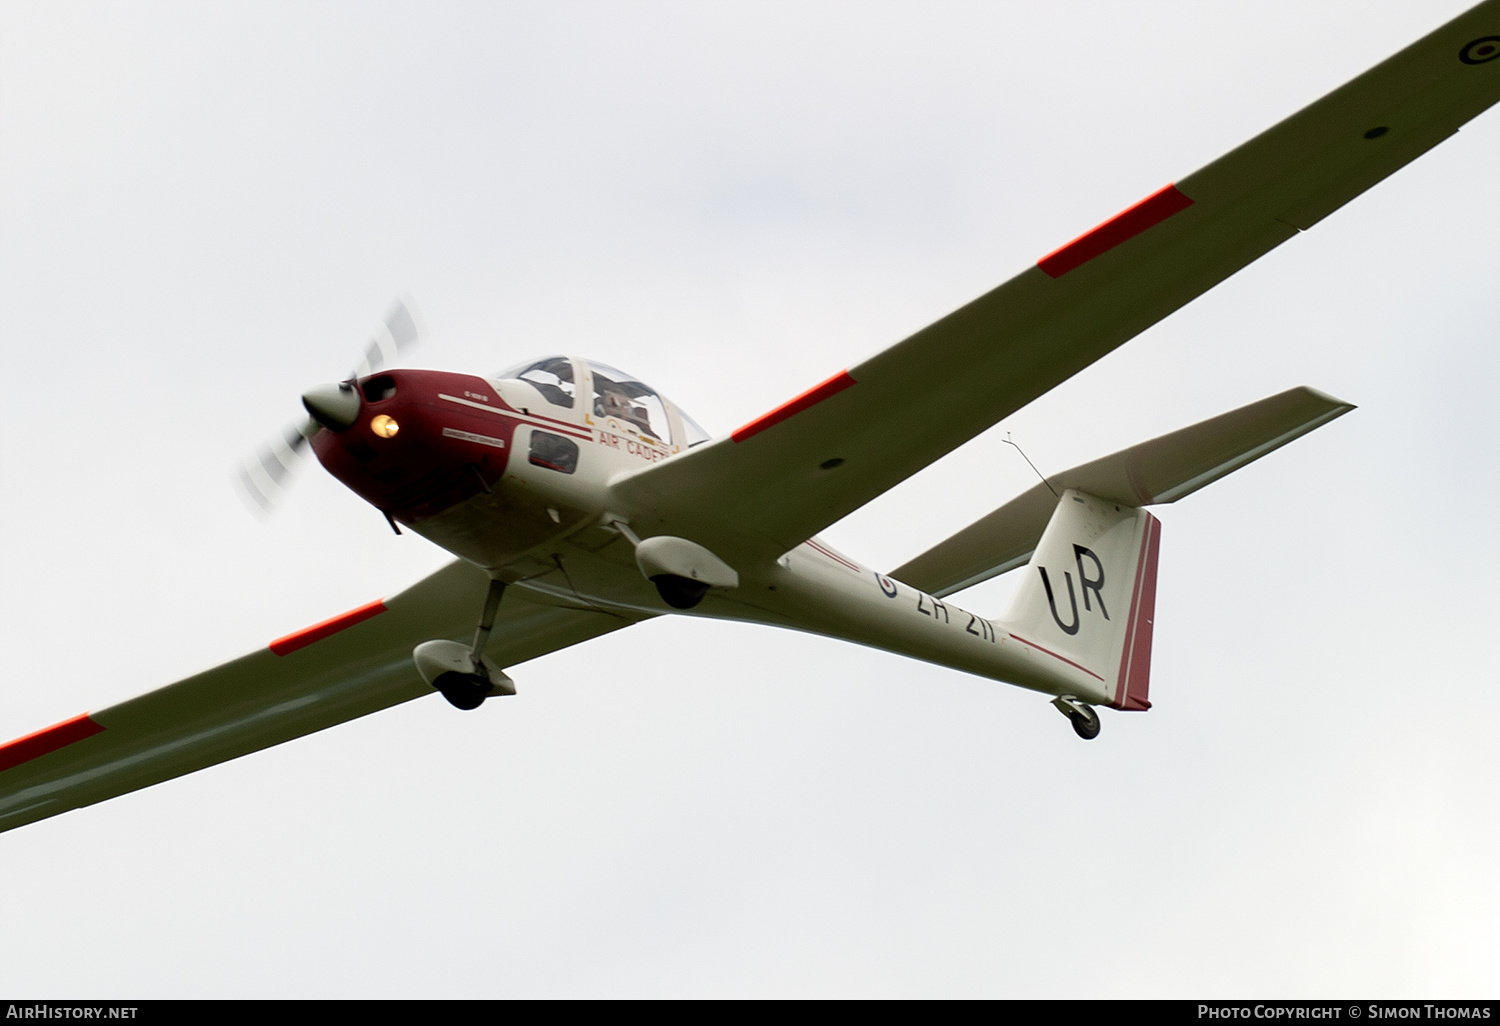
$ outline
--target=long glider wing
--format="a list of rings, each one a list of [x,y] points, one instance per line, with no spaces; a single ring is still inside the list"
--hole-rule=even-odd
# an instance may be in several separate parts
[[[846,370],[731,434],[615,482],[621,500],[638,512],[639,526],[688,533],[708,543],[713,537],[757,539],[768,552],[793,547],[1046,392],[1427,151],[1500,99],[1500,0],[1488,0],[1197,172],[1161,190],[1045,257],[1024,272],[898,344]]]
[[[104,710],[79,716],[0,746],[0,832],[128,792],[274,745],[434,692],[418,676],[410,654],[416,644],[439,637],[470,641],[487,586],[487,575],[467,563],[455,562],[391,599],[370,604],[271,643],[267,648]],[[540,605],[511,591],[503,602],[487,654],[502,666],[510,666],[627,626],[632,621],[600,612]]]

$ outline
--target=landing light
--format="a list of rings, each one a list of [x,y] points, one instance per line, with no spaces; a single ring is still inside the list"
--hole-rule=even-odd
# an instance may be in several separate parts
[[[381,414],[374,417],[370,422],[370,428],[377,435],[384,438],[394,437],[399,432],[399,425],[395,419],[385,414]]]

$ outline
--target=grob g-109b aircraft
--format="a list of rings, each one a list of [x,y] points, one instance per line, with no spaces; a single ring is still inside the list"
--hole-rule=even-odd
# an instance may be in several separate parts
[[[459,558],[410,589],[273,641],[268,647],[159,690],[0,745],[0,830],[14,828],[436,692],[464,710],[516,691],[507,671],[522,662],[671,611],[796,628],[900,653],[1047,694],[1085,739],[1099,733],[1099,708],[1146,710],[1160,526],[1145,507],[1178,499],[1350,410],[1349,404],[1300,387],[1053,476],[937,546],[882,574],[823,543],[817,533],[1028,403],[1428,150],[1500,98],[1500,0],[1488,0],[1261,135],[1068,243],[1002,285],[889,349],[848,368],[723,438],[709,439],[668,399],[634,377],[590,360],[553,355],[489,376],[390,367],[420,330],[406,306],[393,310],[355,376],[304,394],[309,420],[245,468],[247,487],[268,502],[291,465],[305,450],[397,527],[422,535]],[[1008,612],[993,620],[961,608],[951,597],[968,586],[1020,566],[1025,576]]]

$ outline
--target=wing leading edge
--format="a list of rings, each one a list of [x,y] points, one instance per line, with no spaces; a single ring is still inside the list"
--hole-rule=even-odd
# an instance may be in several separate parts
[[[0,746],[0,832],[189,773],[432,693],[416,672],[410,653],[417,643],[436,638],[469,640],[488,585],[485,573],[469,564],[456,561],[391,599],[373,603],[273,642],[265,649],[98,712],[80,716]],[[543,605],[507,595],[487,653],[501,665],[510,666],[624,627],[633,621],[600,612]]]
[[[1046,392],[1430,149],[1500,98],[1500,0],[1487,0],[1264,133],[1055,251],[1021,274],[885,351],[844,371],[737,431],[615,482],[621,499],[660,527],[703,538],[758,538],[769,552],[793,547]]]

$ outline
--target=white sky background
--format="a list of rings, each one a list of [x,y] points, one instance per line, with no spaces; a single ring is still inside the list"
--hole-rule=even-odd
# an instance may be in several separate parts
[[[992,995],[996,996],[1493,995],[1500,980],[1500,798],[1494,629],[1500,607],[1495,534],[1499,115],[1494,113],[1061,388],[827,532],[828,540],[876,567],[899,564],[1032,483],[1004,432],[1054,471],[1302,382],[1359,403],[1360,410],[1173,507],[1164,519],[1151,714],[1106,716],[1101,739],[1085,745],[1041,696],[844,644],[764,628],[659,620],[518,668],[519,696],[462,715],[436,697],[0,837],[0,993],[44,996]],[[1059,4],[22,4],[0,3],[0,290],[6,375],[0,414],[0,736],[11,737],[159,686],[413,581],[446,560],[312,467],[268,526],[248,516],[227,484],[234,461],[295,414],[302,389],[345,375],[392,296],[411,289],[431,328],[416,365],[485,372],[554,350],[589,354],[642,376],[719,434],[942,315],[1164,183],[1182,177],[1464,9],[1460,2]],[[994,616],[1008,591],[1003,579],[959,600]]]

